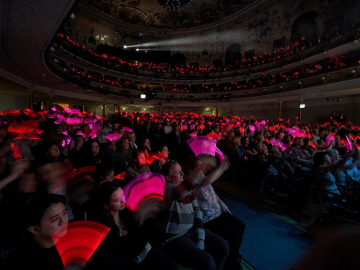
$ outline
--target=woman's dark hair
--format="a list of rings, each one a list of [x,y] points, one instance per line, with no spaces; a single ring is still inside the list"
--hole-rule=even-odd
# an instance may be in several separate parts
[[[114,168],[109,164],[98,164],[95,169],[95,170],[93,174],[93,180],[97,181],[95,182],[101,182],[99,181],[104,180],[100,178],[102,177],[105,178],[107,176],[113,171],[114,171]]]
[[[124,140],[127,140],[127,136],[123,136],[125,135],[121,136],[119,140],[117,140],[115,144],[116,148],[116,149],[120,149],[120,146],[123,144]]]
[[[33,198],[24,208],[24,216],[25,216],[24,220],[26,228],[30,227],[31,226],[36,226],[40,224],[40,221],[44,215],[45,211],[53,204],[61,203],[66,204],[66,197],[61,195],[55,194],[45,194],[41,195],[38,195],[34,197]]]
[[[247,138],[249,137],[247,136],[243,136],[241,139],[241,145],[243,145],[244,146]]]
[[[329,154],[326,152],[319,152],[315,154],[313,160],[314,164],[314,168],[318,167],[319,166],[324,164],[325,156]]]
[[[97,203],[100,208],[104,208],[103,207],[104,204],[108,205],[109,204],[112,193],[118,189],[119,187],[116,183],[112,182],[106,182],[101,185],[100,186],[98,190],[96,195]]]
[[[98,140],[94,139],[91,139],[84,144],[84,148],[86,152],[84,153],[88,154],[92,153],[91,152],[92,143],[96,142],[99,146],[99,152],[100,150],[100,144]]]
[[[120,231],[118,227],[114,221],[114,217],[104,208],[104,204],[108,205],[110,201],[111,195],[120,187],[116,183],[112,182],[104,182],[99,188],[96,194],[97,209],[101,223],[111,228],[110,232],[111,236],[109,239],[109,243],[115,250],[116,254],[122,255],[126,252],[127,244],[127,238],[124,238],[120,241]],[[126,226],[126,222],[124,222],[125,226]],[[120,218],[124,221],[123,218]],[[118,244],[121,242],[121,245]]]

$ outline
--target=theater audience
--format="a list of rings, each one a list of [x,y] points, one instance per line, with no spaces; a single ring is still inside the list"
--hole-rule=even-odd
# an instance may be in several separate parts
[[[231,214],[231,210],[215,192],[211,184],[221,177],[225,180],[228,161],[226,156],[222,163],[213,157],[206,156],[190,157],[188,164],[188,172],[185,176],[180,165],[193,153],[187,142],[192,137],[203,135],[218,139],[217,146],[224,154],[228,153],[232,171],[240,163],[246,173],[236,177],[238,181],[250,180],[252,184],[263,179],[265,184],[288,195],[287,215],[297,221],[308,217],[302,211],[311,195],[309,190],[315,176],[321,191],[340,197],[354,187],[351,193],[356,191],[359,160],[359,128],[350,123],[340,124],[335,121],[321,125],[302,125],[298,122],[295,127],[304,131],[301,138],[290,133],[291,124],[282,119],[267,122],[259,128],[256,119],[216,116],[206,116],[193,113],[158,114],[129,113],[117,112],[111,121],[105,120],[96,137],[102,139],[113,130],[124,135],[116,141],[88,139],[91,134],[90,124],[73,124],[69,119],[82,117],[76,112],[66,112],[67,117],[62,120],[40,116],[34,119],[21,113],[10,112],[3,115],[0,130],[0,214],[5,218],[0,227],[3,238],[0,242],[1,247],[18,232],[28,232],[27,238],[22,236],[14,244],[21,247],[16,249],[16,255],[10,255],[4,265],[12,270],[21,265],[22,269],[64,269],[54,246],[53,232],[59,228],[65,232],[68,220],[95,219],[111,228],[108,235],[88,263],[88,269],[143,269],[147,268],[176,269],[173,260],[182,266],[197,269],[241,269],[239,249],[246,225]],[[166,182],[164,199],[165,207],[156,217],[157,210],[140,218],[143,222],[137,224],[136,213],[124,208],[125,200],[121,201],[123,191],[119,186],[124,186],[137,176],[150,171],[163,174]],[[44,130],[30,139],[19,139],[11,128],[29,119],[39,122],[32,132],[36,132],[41,126]],[[353,151],[347,151],[347,147],[345,135],[351,138]],[[271,138],[276,138],[287,147],[283,148],[272,144]],[[325,145],[326,137],[332,134],[336,137],[329,146]],[[27,209],[24,215],[18,215],[23,209]],[[136,143],[136,137],[143,138]],[[258,192],[259,185],[253,185]],[[169,160],[170,155],[177,160]],[[23,222],[26,228],[20,228]],[[60,114],[65,112],[58,108]],[[92,118],[88,114],[85,119]],[[293,151],[291,145],[294,139]],[[97,123],[102,122],[94,118]],[[252,129],[256,127],[256,134]]]

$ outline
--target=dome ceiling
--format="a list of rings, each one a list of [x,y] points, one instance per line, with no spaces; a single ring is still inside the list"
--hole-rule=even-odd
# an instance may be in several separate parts
[[[180,11],[169,11],[159,5],[153,0],[81,0],[81,3],[105,16],[109,17],[123,23],[140,27],[145,27],[149,29],[168,30],[183,30],[200,27],[209,24],[218,22],[225,19],[249,6],[257,1],[254,0],[193,0],[189,6]]]

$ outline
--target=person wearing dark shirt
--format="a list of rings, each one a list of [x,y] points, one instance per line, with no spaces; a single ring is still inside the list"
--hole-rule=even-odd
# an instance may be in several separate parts
[[[66,200],[64,196],[54,194],[38,195],[26,206],[24,211],[25,215],[24,222],[25,227],[30,233],[23,242],[19,246],[18,254],[14,256],[13,269],[40,270],[62,270],[64,267],[61,259],[55,247],[57,240],[67,234],[68,218],[65,206],[65,202]]]
[[[88,262],[89,269],[101,269],[105,270],[120,269],[128,270],[133,269],[177,269],[176,264],[165,254],[144,240],[142,236],[147,235],[142,230],[142,228],[137,226],[131,219],[131,213],[126,213],[125,204],[126,199],[123,190],[113,182],[106,182],[100,186],[97,194],[98,210],[97,221],[102,223],[111,228],[108,234]]]

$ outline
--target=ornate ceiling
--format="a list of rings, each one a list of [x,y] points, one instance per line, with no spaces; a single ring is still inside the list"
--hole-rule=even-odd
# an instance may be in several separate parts
[[[241,11],[245,8],[258,1],[252,0],[193,0],[188,7],[181,11],[169,11],[155,3],[155,0],[81,0],[81,3],[103,15],[127,24],[154,29],[165,30],[180,30],[195,28],[209,24],[218,22],[227,18]]]

